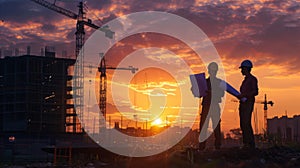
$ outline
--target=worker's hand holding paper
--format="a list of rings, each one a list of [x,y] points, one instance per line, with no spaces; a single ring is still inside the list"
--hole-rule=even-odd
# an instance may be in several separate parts
[[[227,91],[228,93],[236,97],[238,97],[240,94],[240,92],[238,91],[229,84],[227,82],[223,81],[220,83],[220,87]],[[240,99],[243,103],[244,102],[248,99],[245,97],[244,97]]]

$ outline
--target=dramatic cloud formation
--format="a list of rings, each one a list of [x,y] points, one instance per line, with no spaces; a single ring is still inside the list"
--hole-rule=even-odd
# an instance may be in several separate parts
[[[185,18],[191,21],[204,31],[212,41],[220,55],[227,75],[227,79],[235,86],[239,86],[242,78],[237,67],[243,59],[251,59],[254,63],[255,67],[254,72],[259,78],[261,93],[266,93],[271,95],[278,103],[276,110],[272,112],[273,116],[281,114],[285,109],[290,109],[291,114],[299,114],[299,107],[295,105],[300,98],[291,93],[299,92],[300,58],[300,3],[296,0],[251,0],[243,1],[221,0],[217,1],[211,0],[153,0],[149,1],[133,0],[87,0],[85,3],[86,17],[92,19],[94,23],[100,25],[109,21],[119,16],[141,11],[163,11],[173,13]],[[62,50],[67,50],[68,56],[74,58],[75,42],[75,31],[76,21],[45,8],[31,1],[17,0],[0,0],[0,48],[3,50],[13,50],[16,48],[20,48],[20,54],[24,54],[27,46],[32,46],[33,53],[38,55],[41,48],[47,45],[55,46],[59,57]],[[157,45],[165,46],[180,54],[191,66],[200,69],[204,68],[197,63],[193,62],[190,51],[186,48],[179,48],[175,46],[179,44],[171,40],[167,40],[163,42],[156,42]],[[77,13],[77,6],[78,0],[60,0],[55,3],[57,5]],[[130,41],[125,43],[121,43],[116,47],[116,51],[111,51],[111,54],[120,53],[127,54],[134,50]],[[94,30],[86,28],[86,38],[88,38]],[[227,111],[234,111],[235,106],[230,106]],[[144,38],[135,38],[142,41]],[[281,107],[280,104],[287,104]],[[227,113],[224,117],[229,117]]]
[[[253,57],[258,65],[264,64],[270,62],[278,64],[286,64],[290,65],[295,61],[300,61],[298,56],[299,50],[299,39],[300,33],[299,28],[300,6],[298,1],[258,1],[254,0],[246,1],[194,1],[174,0],[160,1],[162,0],[149,1],[129,0],[125,1],[107,0],[103,1],[93,0],[88,0],[86,4],[87,17],[92,19],[97,24],[101,24],[101,19],[106,22],[118,16],[134,12],[152,10],[165,11],[177,14],[190,20],[200,27],[210,38],[216,46],[223,59],[234,59],[242,57]],[[1,19],[5,21],[1,23],[1,47],[15,47],[20,43],[33,43],[47,45],[59,42],[68,43],[74,42],[75,25],[76,21],[59,14],[36,4],[30,1],[13,0],[9,1],[0,1],[0,13]],[[77,1],[60,0],[55,4],[71,10],[77,13],[76,5]],[[299,70],[294,66],[288,66],[292,70]],[[258,59],[263,57],[268,59]],[[72,49],[69,53],[73,53]]]

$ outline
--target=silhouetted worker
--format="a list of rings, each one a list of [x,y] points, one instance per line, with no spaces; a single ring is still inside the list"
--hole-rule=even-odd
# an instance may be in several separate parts
[[[253,67],[252,61],[248,60],[244,60],[239,67],[241,70],[242,75],[245,76],[240,88],[240,92],[241,94],[237,97],[240,99],[244,97],[248,98],[245,102],[241,101],[240,102],[239,106],[240,126],[242,131],[243,141],[243,148],[246,149],[253,149],[255,148],[255,144],[253,131],[251,123],[251,118],[255,101],[255,96],[258,95],[258,81],[256,77],[251,74],[251,70]]]
[[[202,131],[205,138],[206,140],[206,133],[208,128],[209,120],[210,118],[212,121],[214,130],[215,142],[215,149],[220,149],[221,143],[221,139],[220,118],[220,114],[221,116],[219,103],[221,103],[225,91],[220,86],[222,80],[216,77],[217,71],[218,71],[218,67],[217,63],[213,62],[211,62],[208,66],[208,70],[209,76],[206,80],[208,91],[207,90],[207,95],[203,97],[202,104],[202,109],[200,118],[200,131]],[[207,140],[204,141],[199,143],[199,149],[201,150],[205,149],[206,141]],[[210,109],[212,111],[209,113]]]

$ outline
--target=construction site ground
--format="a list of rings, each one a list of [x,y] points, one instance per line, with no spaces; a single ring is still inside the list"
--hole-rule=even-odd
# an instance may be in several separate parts
[[[237,147],[233,148],[222,148],[219,150],[209,150],[199,151],[196,149],[188,148],[184,150],[168,152],[154,156],[141,158],[119,157],[112,158],[108,160],[80,160],[72,161],[72,166],[65,163],[60,163],[55,166],[51,163],[34,163],[23,165],[0,165],[0,167],[20,168],[39,167],[66,167],[89,168],[129,168],[163,168],[161,167],[170,168],[184,168],[188,167],[195,168],[241,168],[265,168],[263,167],[272,168],[290,167],[295,168],[300,167],[300,150],[299,146],[274,146],[269,148],[250,150],[241,149]]]

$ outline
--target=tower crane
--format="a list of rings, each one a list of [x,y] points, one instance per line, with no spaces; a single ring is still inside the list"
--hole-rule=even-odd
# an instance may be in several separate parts
[[[265,93],[265,97],[264,101],[260,102],[260,103],[264,105],[264,128],[266,132],[267,130],[267,116],[268,104],[272,106],[274,105],[274,102],[272,101],[267,101],[267,96]]]
[[[100,73],[100,79],[99,96],[99,102],[100,114],[103,114],[106,121],[106,102],[107,84],[107,80],[106,71],[107,69],[120,70],[128,70],[134,73],[139,70],[137,69],[139,68],[135,68],[132,66],[130,66],[126,68],[120,67],[110,67],[106,66],[106,62],[104,57],[102,57],[100,64],[99,68],[98,66],[98,70]]]
[[[87,26],[101,31],[104,32],[106,37],[111,38],[113,37],[114,33],[106,26],[101,27],[92,23],[92,20],[85,17],[85,13],[83,9],[83,2],[79,2],[78,9],[79,7],[78,14],[75,13],[67,9],[60,7],[55,4],[55,0],[53,4],[45,0],[30,0],[49,9],[59,13],[77,21],[76,26],[76,43],[75,54],[77,61],[76,68],[75,66],[74,81],[74,85],[76,89],[73,90],[74,94],[73,96],[74,100],[74,102],[78,108],[74,109],[73,113],[68,115],[73,117],[73,123],[71,124],[73,127],[73,132],[77,132],[77,114],[79,114],[81,118],[82,117],[83,111],[83,87],[84,83],[83,80],[84,72],[83,67],[84,53],[83,49],[84,39],[85,35],[84,26]]]
[[[106,60],[104,57],[103,53],[100,53],[100,57],[102,58],[99,66],[97,67],[91,65],[85,66],[83,67],[87,67],[91,69],[93,68],[97,68],[100,73],[100,77],[99,75],[100,80],[99,87],[99,103],[98,105],[100,110],[99,117],[99,130],[100,132],[101,119],[100,115],[104,115],[103,116],[106,121],[107,117],[106,112],[107,92],[107,80],[106,71],[107,69],[116,70],[129,70],[133,75],[139,69],[132,66],[124,67],[117,67],[107,66],[106,64]],[[92,72],[90,69],[90,73]]]

